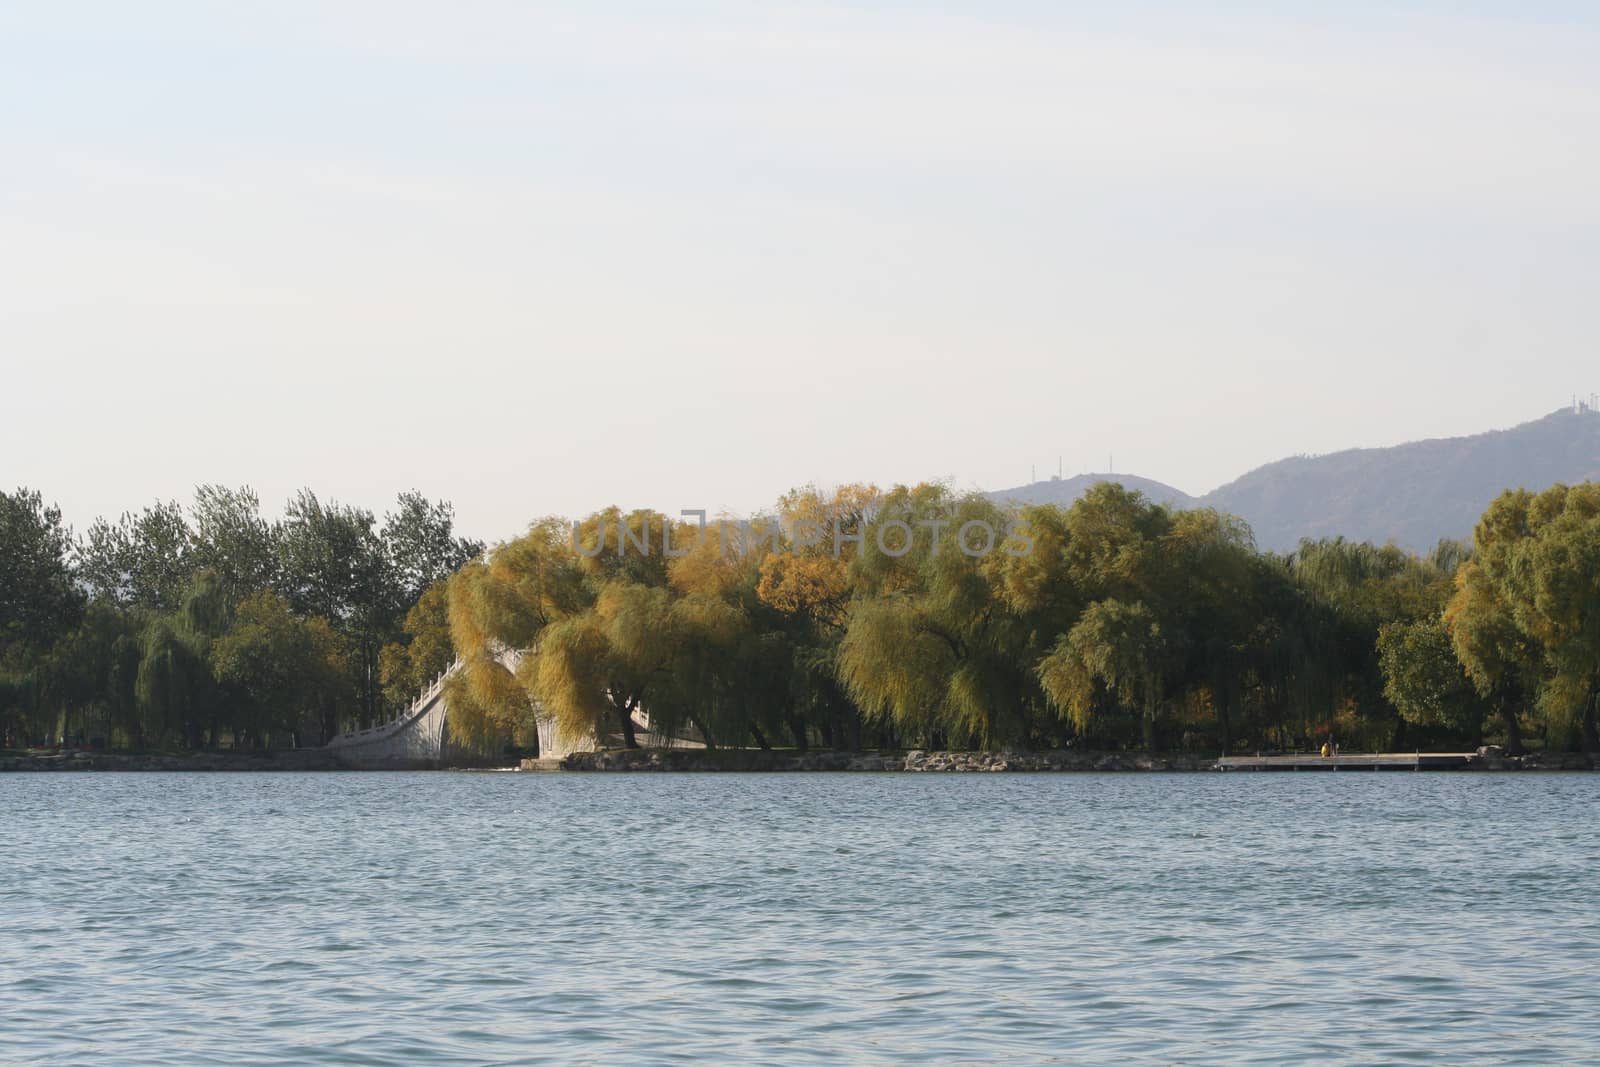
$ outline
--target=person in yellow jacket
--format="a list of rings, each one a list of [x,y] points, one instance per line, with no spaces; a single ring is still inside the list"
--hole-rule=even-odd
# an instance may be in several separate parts
[[[1332,754],[1332,749],[1329,742],[1324,742],[1321,747],[1320,753],[1323,758],[1329,758]]]

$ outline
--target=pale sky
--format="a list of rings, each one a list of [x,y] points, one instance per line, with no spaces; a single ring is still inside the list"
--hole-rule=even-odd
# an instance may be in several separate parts
[[[453,500],[465,531],[495,541],[535,518],[606,506],[754,510],[803,482],[952,480],[957,487],[1010,487],[1055,469],[1135,472],[1198,494],[1281,456],[1511,426],[1600,385],[1600,15],[1584,3],[874,3],[849,4],[432,2],[102,3],[11,1],[0,12],[0,482],[37,487],[78,525],[212,482],[255,485],[271,515],[298,485],[381,512],[403,488]]]

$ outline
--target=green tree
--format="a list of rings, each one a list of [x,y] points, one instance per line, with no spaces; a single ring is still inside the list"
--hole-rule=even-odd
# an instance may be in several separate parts
[[[58,715],[50,730],[70,738],[80,736],[109,742],[114,728],[137,736],[138,727],[132,712],[134,678],[129,669],[129,647],[132,642],[128,618],[107,604],[91,603],[78,625],[54,645],[41,664],[43,704]]]
[[[429,587],[409,610],[402,625],[403,639],[386,645],[380,656],[385,696],[390,705],[397,708],[405,707],[418,697],[419,691],[450,666],[455,657],[449,626],[448,580],[439,580]]]
[[[1492,503],[1475,531],[1475,556],[1463,567],[1448,615],[1456,650],[1481,691],[1500,701],[1518,691],[1531,693],[1549,736],[1558,737],[1576,729],[1589,753],[1600,749],[1596,704],[1600,697],[1600,583],[1600,485],[1589,483],[1573,487],[1557,485],[1537,495],[1523,491],[1507,493]]]
[[[22,646],[19,652],[46,648],[74,625],[82,613],[83,599],[74,585],[70,559],[72,539],[70,530],[63,524],[59,508],[45,505],[39,492],[20,487],[14,494],[0,493],[0,656],[12,645]]]
[[[743,529],[734,535],[726,522],[718,525],[715,544],[738,544],[739,552],[719,560],[724,577],[718,592],[737,601],[746,618],[739,654],[747,666],[727,668],[730,677],[741,681],[739,695],[729,698],[744,703],[751,737],[765,747],[767,733],[786,729],[798,750],[808,749],[812,729],[825,745],[859,749],[864,722],[862,712],[841,683],[839,655],[855,591],[852,569],[864,543],[854,538],[865,533],[884,496],[871,484],[849,483],[826,492],[810,485],[782,496],[775,514],[756,521],[747,545]],[[895,745],[897,725],[891,716],[878,716],[874,721],[880,745]],[[674,564],[674,582],[685,584],[682,576],[694,557]],[[769,529],[781,535],[776,543],[764,535]],[[756,579],[751,597],[752,568]]]
[[[233,730],[238,745],[264,745],[273,735],[288,735],[296,746],[306,736],[324,742],[329,709],[337,705],[349,681],[341,642],[325,619],[294,616],[285,600],[269,590],[247,595],[237,606],[228,630],[212,643],[208,658],[218,682],[242,699],[234,711]]]
[[[419,493],[412,491],[399,494],[397,510],[386,515],[381,533],[392,577],[401,600],[408,604],[417,603],[428,589],[447,578],[469,560],[483,554],[483,543],[454,535],[454,508],[446,501],[431,502]]]
[[[311,490],[302,490],[289,504],[277,539],[279,590],[299,616],[325,618],[348,644],[352,689],[355,695],[356,721],[367,726],[383,718],[383,698],[380,665],[380,651],[394,636],[406,605],[371,511],[321,501]]]
[[[194,535],[179,504],[175,502],[157,503],[137,513],[124,513],[116,524],[98,517],[76,547],[76,569],[91,597],[122,607],[137,607],[160,611],[174,611],[182,601],[196,567]]]
[[[951,742],[991,747],[1023,740],[1043,702],[1031,667],[1039,652],[1038,635],[1008,602],[997,558],[1004,558],[1010,514],[978,495],[955,496],[942,486],[925,485],[895,488],[878,505],[852,569],[856,592],[838,654],[838,673],[846,691],[868,716],[888,720],[900,731],[935,744]]]
[[[1158,747],[1157,728],[1169,695],[1168,680],[1176,659],[1173,644],[1152,612],[1142,603],[1127,604],[1116,600],[1103,600],[1092,604],[1037,668],[1041,684],[1050,703],[1068,716],[1079,729],[1087,731],[1093,720],[1100,687],[1121,707],[1137,709],[1145,747],[1153,751]]]
[[[570,562],[575,553],[575,572],[582,577],[578,588],[559,587],[573,598],[560,604],[546,603],[553,610],[522,663],[521,679],[526,689],[569,740],[593,735],[604,739],[614,727],[626,748],[638,747],[634,717],[647,699],[660,697],[662,716],[681,710],[670,689],[672,657],[678,645],[668,581],[667,559],[660,540],[668,526],[666,517],[651,511],[637,511],[624,515],[613,508],[586,519],[576,534],[576,544],[564,543],[557,551]],[[569,582],[574,571],[555,570],[553,575]]]
[[[1443,617],[1455,654],[1480,696],[1487,700],[1501,718],[1507,735],[1507,753],[1514,755],[1523,753],[1521,711],[1530,703],[1543,681],[1542,653],[1536,641],[1520,629],[1490,570],[1480,562],[1465,564],[1457,577],[1457,589]],[[1493,547],[1493,534],[1486,534],[1484,543]],[[1491,513],[1502,504],[1491,506]]]
[[[1377,645],[1387,696],[1407,722],[1423,726],[1445,727],[1455,733],[1468,737],[1476,744],[1481,740],[1483,722],[1488,709],[1456,655],[1449,629],[1441,617],[1434,616],[1412,621],[1391,621],[1380,628]]]
[[[521,681],[506,664],[508,651],[529,652],[547,645],[550,625],[584,611],[594,601],[579,559],[572,547],[570,526],[560,520],[547,519],[534,523],[522,537],[496,547],[459,569],[447,583],[448,615],[452,642],[463,668],[446,683],[453,734],[483,745],[498,739],[528,738],[533,731],[534,710],[530,702],[531,674],[537,670],[537,659],[523,659]],[[595,531],[589,531],[590,543],[599,540]]]
[[[142,650],[136,674],[135,691],[141,727],[139,732],[146,742],[168,743],[175,741],[188,748],[197,749],[204,745],[206,721],[215,705],[217,688],[206,655],[206,643],[202,637],[185,630],[176,617],[158,615],[150,622],[141,640]]]
[[[192,509],[194,532],[193,558],[195,567],[213,572],[231,599],[236,601],[251,593],[275,587],[278,581],[279,528],[261,517],[258,495],[248,486],[232,489],[218,485],[202,485],[197,488]]]
[[[1297,696],[1305,734],[1310,734],[1313,724],[1333,725],[1344,734],[1357,733],[1373,746],[1398,747],[1403,744],[1407,721],[1386,697],[1384,674],[1379,660],[1378,635],[1385,622],[1414,622],[1437,615],[1449,598],[1453,576],[1429,561],[1411,555],[1390,544],[1381,547],[1336,539],[1303,542],[1290,561],[1291,572],[1312,608],[1303,616],[1309,627],[1304,655],[1315,664],[1316,670],[1302,672],[1306,683]]]
[[[70,561],[72,537],[57,507],[45,505],[39,492],[20,487],[15,493],[0,492],[0,736],[10,735],[14,741],[39,738],[56,728],[55,709],[49,708],[49,680],[44,660],[52,646],[76,626],[83,613],[83,597],[74,582]]]

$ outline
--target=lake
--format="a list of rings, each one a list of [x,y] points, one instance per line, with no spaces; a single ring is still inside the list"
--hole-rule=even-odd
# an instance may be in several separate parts
[[[0,774],[0,1062],[72,1064],[904,1063],[1233,1064],[1335,1063],[1542,1064],[1600,1062],[1600,774],[1027,774],[553,775],[440,773],[302,774]]]

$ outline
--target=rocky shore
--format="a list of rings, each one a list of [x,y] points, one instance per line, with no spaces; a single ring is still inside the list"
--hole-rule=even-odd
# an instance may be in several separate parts
[[[520,769],[528,771],[617,772],[932,772],[975,773],[1014,772],[1194,772],[1218,770],[1216,757],[1187,754],[1149,754],[1069,750],[980,752],[976,751],[921,751],[868,753],[772,751],[768,750],[638,749],[576,753],[560,759],[523,760]],[[1594,770],[1595,762],[1583,753],[1539,752],[1513,758],[1492,745],[1468,756],[1462,769],[1470,771]]]
[[[1550,752],[1535,752],[1520,756],[1507,756],[1499,746],[1486,746],[1479,749],[1469,760],[1469,769],[1491,771],[1541,770],[1592,770],[1597,767],[1594,758],[1584,753]]]
[[[1091,752],[1064,750],[1032,752],[921,751],[871,753],[767,751],[761,750],[640,749],[577,753],[558,760],[524,760],[521,769],[533,771],[634,772],[642,771],[765,772],[839,771],[844,772],[889,772],[1124,771],[1198,771],[1215,769],[1215,759],[1200,756]]]

